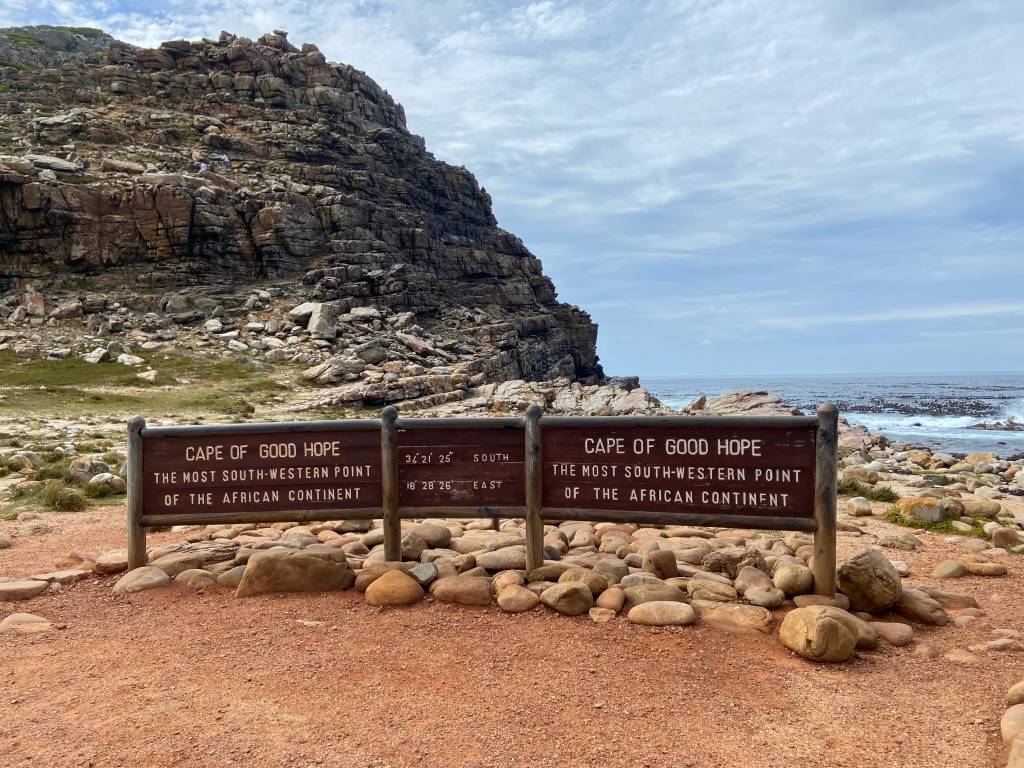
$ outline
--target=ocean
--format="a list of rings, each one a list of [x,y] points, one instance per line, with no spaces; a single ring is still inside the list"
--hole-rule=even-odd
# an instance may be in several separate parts
[[[782,397],[784,401],[811,413],[823,400],[832,400],[846,419],[895,440],[953,453],[991,451],[1004,458],[1024,455],[1024,432],[969,429],[969,425],[1014,420],[1024,424],[1024,373],[932,374],[853,376],[662,377],[641,377],[641,384],[672,408],[683,407],[703,393],[710,397],[737,389],[766,390]]]

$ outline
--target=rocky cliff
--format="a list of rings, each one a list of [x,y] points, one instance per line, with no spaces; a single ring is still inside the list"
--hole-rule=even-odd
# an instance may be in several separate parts
[[[151,50],[120,43],[96,30],[34,27],[0,31],[0,320],[16,325],[98,313],[93,328],[157,330],[141,313],[172,315],[174,324],[199,327],[202,338],[246,354],[269,354],[316,368],[310,376],[326,384],[358,379],[363,367],[412,358],[413,374],[400,367],[392,376],[424,375],[433,365],[475,381],[566,378],[593,382],[602,376],[596,353],[596,327],[585,312],[557,301],[553,284],[520,239],[496,226],[489,197],[468,170],[437,161],[407,129],[403,109],[367,75],[347,65],[328,62],[315,45],[294,46],[280,30],[254,41],[222,32],[219,40],[171,41]],[[261,310],[267,315],[231,322],[232,316]]]

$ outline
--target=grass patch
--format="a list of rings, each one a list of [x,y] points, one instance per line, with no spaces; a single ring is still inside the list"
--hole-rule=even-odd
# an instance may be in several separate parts
[[[104,37],[105,33],[101,29],[86,27],[60,26],[54,26],[51,28],[58,30],[68,32],[89,39],[96,39]]]
[[[88,504],[85,494],[79,489],[70,487],[60,480],[51,480],[43,488],[41,495],[42,502],[47,508],[61,512],[78,512],[84,510]]]
[[[969,531],[959,530],[952,525],[951,521],[937,522],[928,522],[906,517],[896,507],[892,507],[885,515],[885,519],[890,523],[907,527],[954,535],[969,536],[984,539],[988,538],[982,526],[975,523]]]
[[[29,34],[18,30],[10,30],[3,33],[12,43],[23,46],[33,48],[39,48],[44,46],[41,41]]]
[[[67,480],[68,476],[69,460],[65,459],[59,459],[54,461],[46,463],[37,469],[33,479],[40,480]]]
[[[875,487],[864,484],[852,479],[844,479],[839,481],[837,489],[839,495],[851,497],[861,496],[873,501],[890,502],[894,502],[899,500],[898,494],[890,488],[886,487]]]
[[[100,484],[86,485],[83,492],[86,497],[93,499],[107,498],[113,496],[122,495],[106,484]]]

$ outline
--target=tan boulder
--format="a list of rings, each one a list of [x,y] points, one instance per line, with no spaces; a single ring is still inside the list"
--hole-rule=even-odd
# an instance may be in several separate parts
[[[814,588],[813,572],[805,565],[786,563],[776,568],[773,574],[772,579],[774,586],[784,592],[787,596],[802,595],[812,592]]]
[[[925,624],[944,626],[949,622],[949,616],[940,604],[934,599],[921,590],[910,588],[905,588],[895,610],[901,615],[913,621]]]
[[[379,606],[401,606],[410,605],[420,601],[424,595],[423,589],[411,576],[400,570],[390,570],[383,574],[369,585],[365,592],[365,600],[368,605]]]
[[[6,633],[19,634],[37,634],[51,630],[55,626],[48,620],[39,616],[27,613],[13,613],[0,620],[0,634]]]
[[[902,594],[902,581],[894,566],[879,550],[866,549],[857,553],[840,564],[837,570],[837,580],[839,588],[850,599],[851,610],[876,613],[889,609],[898,602]]]
[[[617,613],[621,611],[623,607],[625,599],[625,593],[623,589],[617,586],[613,586],[601,593],[595,600],[595,606],[599,608],[611,610]]]
[[[478,606],[489,605],[491,601],[491,587],[488,579],[472,576],[461,575],[441,578],[433,582],[430,587],[430,594],[437,601],[469,606]]]
[[[172,578],[187,570],[201,569],[204,563],[204,558],[200,555],[189,553],[173,553],[154,559],[148,563],[149,566],[159,568]]]
[[[235,593],[236,598],[271,593],[336,591],[350,588],[355,580],[355,573],[345,564],[330,561],[298,551],[267,550],[254,553],[249,559],[244,573]]]
[[[769,633],[773,625],[773,618],[770,610],[760,606],[736,604],[727,604],[695,600],[692,604],[697,611],[702,621],[728,631],[739,632],[745,632],[756,631],[762,633]]]
[[[532,610],[540,603],[540,597],[524,586],[517,584],[512,584],[501,590],[497,596],[497,603],[501,610],[511,613],[520,613]]]
[[[161,569],[151,566],[145,566],[131,570],[122,576],[113,587],[113,594],[128,594],[168,585],[171,581],[170,577]]]
[[[1002,739],[1005,744],[1010,744],[1016,739],[1024,736],[1024,704],[1017,704],[1008,708],[1004,713],[1000,722],[1000,730]]]
[[[592,590],[584,583],[577,581],[570,581],[556,584],[544,590],[540,597],[541,601],[550,608],[564,615],[571,616],[577,616],[588,612],[594,603]]]
[[[586,584],[594,596],[596,597],[609,587],[607,578],[603,575],[587,568],[578,567],[574,567],[561,574],[558,579],[558,583],[578,582]]]
[[[128,564],[128,555],[127,550],[114,550],[105,553],[96,558],[93,567],[94,572],[98,574],[109,574],[118,573],[127,570]]]
[[[29,579],[19,579],[10,581],[0,582],[0,601],[13,601],[30,599],[38,595],[47,590],[49,583],[43,580]]]
[[[627,611],[637,605],[647,602],[665,600],[681,602],[687,602],[687,597],[685,593],[676,587],[668,584],[643,584],[636,586],[624,588],[624,606]]]
[[[785,646],[804,658],[814,661],[832,663],[846,661],[852,653],[856,644],[856,637],[844,622],[826,613],[827,606],[810,606],[803,608],[798,608],[787,614],[780,627],[779,636]]]
[[[696,622],[697,614],[689,604],[672,601],[652,601],[632,607],[627,616],[628,620],[632,623],[650,626],[687,626]]]

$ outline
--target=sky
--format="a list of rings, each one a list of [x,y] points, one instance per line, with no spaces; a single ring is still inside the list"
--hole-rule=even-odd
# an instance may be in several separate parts
[[[579,304],[599,323],[599,354],[607,372],[620,375],[1024,371],[1024,8],[1020,0],[920,0],[904,3],[881,0],[542,0],[526,3],[496,0],[160,0],[2,0],[0,26],[40,23],[97,26],[130,43],[153,46],[166,39],[216,37],[222,29],[254,37],[279,27],[293,43],[315,42],[329,58],[363,69],[405,107],[409,127],[439,159],[469,168],[493,197],[496,219],[541,258],[563,301]]]

